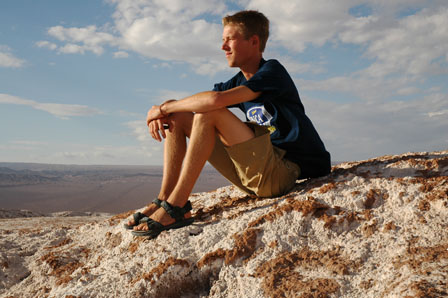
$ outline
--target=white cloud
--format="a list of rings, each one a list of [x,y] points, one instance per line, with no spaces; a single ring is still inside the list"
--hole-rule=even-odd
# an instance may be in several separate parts
[[[339,94],[341,96],[347,95],[351,99],[370,101],[389,99],[399,95],[412,95],[420,93],[420,89],[411,85],[417,83],[415,78],[404,77],[382,78],[368,76],[365,72],[359,72],[348,76],[337,76],[318,81],[312,80],[296,79],[296,83],[302,91],[324,91],[333,94]]]
[[[193,2],[176,0],[164,1],[157,0],[149,1],[109,0],[110,4],[116,5],[116,10],[113,16],[115,24],[101,29],[94,25],[82,28],[57,26],[52,27],[47,31],[50,36],[60,41],[62,45],[58,46],[54,43],[43,41],[39,42],[38,46],[56,50],[60,53],[73,54],[83,54],[87,52],[92,52],[99,55],[103,54],[105,46],[118,47],[123,50],[114,54],[115,58],[121,58],[125,56],[124,51],[132,51],[140,54],[145,57],[158,59],[172,62],[181,61],[192,64],[197,72],[203,74],[210,74],[226,68],[226,64],[220,49],[221,32],[222,32],[221,24],[207,21],[204,15],[221,17],[226,10],[226,5],[220,1],[215,0],[211,1],[203,0]]]
[[[275,46],[282,46],[296,52],[303,52],[311,45],[319,47],[327,43],[351,43],[366,46],[365,56],[375,61],[367,70],[371,76],[379,77],[398,73],[423,77],[428,74],[434,74],[447,73],[448,51],[448,36],[445,31],[448,25],[448,10],[446,1],[430,1],[406,0],[391,1],[373,0],[368,2],[359,0],[344,0],[338,1],[316,0],[285,0],[272,5],[272,1],[266,0],[251,0],[248,7],[264,11],[271,21],[271,40]],[[370,7],[370,15],[358,17],[350,14],[350,9],[363,5]],[[416,11],[415,15],[399,15],[407,11]]]
[[[281,61],[281,64],[284,65],[290,74],[303,74],[308,73],[315,74],[319,74],[327,72],[327,70],[324,65],[324,62],[312,63],[302,63],[295,58],[279,54],[269,55],[276,58],[277,60]]]
[[[63,119],[67,119],[74,116],[91,116],[102,113],[99,110],[83,105],[64,104],[52,103],[41,103],[31,100],[25,99],[18,97],[6,94],[0,94],[0,103],[6,104],[10,104],[21,105],[29,106],[37,110],[41,110],[49,113],[59,118]]]
[[[118,51],[113,54],[114,58],[128,58],[129,56],[129,54],[127,52],[123,51]]]
[[[144,119],[141,120],[130,121],[123,124],[125,126],[129,129],[129,135],[133,136],[138,142],[139,140],[140,146],[136,150],[129,155],[141,156],[145,156],[147,158],[151,158],[151,164],[163,164],[163,143],[164,142],[160,143],[154,140],[150,135]],[[141,162],[145,159],[141,158]]]
[[[19,68],[24,66],[25,62],[23,59],[18,58],[11,53],[11,49],[7,46],[4,46],[0,45],[0,67],[11,68]]]
[[[51,50],[56,50],[61,53],[70,54],[77,54],[75,53],[83,54],[86,52],[91,52],[98,55],[103,54],[105,45],[109,45],[113,46],[116,45],[116,37],[109,33],[100,31],[96,26],[92,25],[87,27],[81,28],[74,27],[68,28],[61,26],[55,26],[48,29],[48,34],[61,42],[65,42],[66,44],[62,46],[58,46],[54,43],[46,41],[41,41],[37,43],[38,46],[53,49]]]
[[[57,45],[54,43],[53,43],[46,41],[38,41],[40,42],[36,42],[36,46],[40,48],[46,48],[51,50],[55,50],[57,49]]]
[[[446,117],[445,115],[447,115],[448,117],[448,109],[444,109],[446,110],[443,110],[435,112],[429,112],[427,113],[429,117],[443,117],[441,116]]]
[[[343,103],[332,102],[304,96],[304,102],[307,109],[307,113],[313,121],[329,151],[332,152],[334,160],[358,160],[386,154],[394,154],[412,151],[426,151],[441,150],[448,147],[448,139],[447,135],[448,119],[445,115],[448,109],[448,94],[432,94],[415,100],[409,101],[370,101]]]
[[[59,52],[61,53],[68,54],[84,54],[87,49],[85,46],[81,46],[76,44],[67,44],[59,48]]]
[[[134,136],[138,141],[143,142],[149,141],[151,140],[151,136],[149,134],[148,129],[146,125],[145,120],[140,120],[130,121],[123,124],[130,129],[130,135]]]
[[[274,6],[272,0],[241,0],[235,2],[244,7],[261,10],[271,19],[271,47],[288,49],[293,53],[303,52],[311,45],[319,47],[327,43],[345,43],[361,45],[365,51],[364,56],[374,61],[367,70],[370,76],[378,77],[399,73],[422,76],[428,74],[447,73],[446,65],[448,61],[448,35],[444,32],[448,22],[448,10],[446,1],[436,0],[398,0],[394,1],[374,0],[370,1],[356,0],[329,1],[325,0],[289,0],[277,1]],[[220,49],[221,30],[220,17],[229,12],[226,2],[215,0],[210,1],[152,0],[107,0],[108,3],[115,6],[113,17],[114,22],[100,27],[93,25],[81,28],[57,26],[49,28],[48,34],[63,44],[59,46],[47,41],[39,42],[39,46],[57,50],[61,53],[81,53],[92,52],[100,56],[107,46],[121,48],[114,55],[117,59],[126,56],[125,52],[133,51],[145,57],[168,61],[172,63],[179,61],[191,64],[195,72],[205,75],[228,69]],[[300,72],[320,73],[326,69],[311,64],[290,62],[293,68]],[[351,9],[366,7],[366,15],[351,14]]]
[[[253,0],[249,2],[248,8],[260,10],[270,19],[271,25],[271,40],[284,46],[294,51],[303,52],[309,44],[320,46],[333,39],[339,31],[343,30],[345,21],[350,18],[348,11],[355,1],[349,0],[332,1],[320,0],[303,0],[299,1],[293,0],[276,1],[274,5],[272,1],[266,0]]]
[[[445,29],[448,25],[448,8],[446,7],[437,11],[426,9],[415,15],[409,16],[400,20],[393,26],[386,28],[381,28],[369,42],[368,48],[366,52],[367,57],[377,59],[368,69],[368,72],[373,76],[384,76],[393,73],[400,73],[422,77],[428,75],[435,75],[448,72],[446,65],[448,61],[448,36]],[[356,36],[348,30],[345,36]],[[343,40],[348,42],[352,39],[343,36]],[[362,32],[358,32],[357,36],[362,35]]]
[[[215,70],[217,65],[224,64],[224,58],[218,64],[217,60],[222,57],[220,53],[221,25],[209,22],[200,17],[204,14],[223,14],[225,7],[220,1],[201,1],[192,4],[187,1],[148,1],[137,3],[130,1],[114,1],[117,5],[117,10],[114,15],[116,27],[120,34],[122,48],[134,51],[146,57],[170,61],[185,61],[199,67],[197,71],[202,73]]]

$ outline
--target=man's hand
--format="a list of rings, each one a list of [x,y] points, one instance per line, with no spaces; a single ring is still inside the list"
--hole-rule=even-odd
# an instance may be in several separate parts
[[[169,114],[163,114],[162,107],[164,105],[170,102],[177,101],[174,99],[170,99],[160,104],[162,105],[156,105],[152,106],[152,108],[148,110],[147,115],[146,122],[148,127],[151,121],[169,116]]]
[[[160,118],[149,122],[148,125],[149,132],[153,139],[154,139],[160,142],[162,141],[162,137],[164,139],[166,138],[166,134],[165,130],[167,126],[170,132],[172,127],[170,124],[170,120],[169,117],[163,117],[165,118]]]
[[[172,128],[172,125],[170,125],[170,121],[169,114],[163,114],[161,106],[167,103],[177,101],[173,99],[169,99],[163,103],[159,106],[156,105],[149,109],[147,115],[146,122],[149,129],[149,132],[154,139],[160,142],[162,138],[166,138],[165,128],[168,127],[170,132]]]
[[[155,104],[152,108],[148,110],[147,115],[146,122],[148,127],[151,121],[159,119],[164,117],[165,116],[161,114],[160,106],[156,105]]]

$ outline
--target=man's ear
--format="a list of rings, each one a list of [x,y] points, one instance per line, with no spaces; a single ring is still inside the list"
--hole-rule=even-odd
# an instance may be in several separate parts
[[[260,40],[258,35],[253,35],[250,39],[252,45],[259,47],[260,43]]]

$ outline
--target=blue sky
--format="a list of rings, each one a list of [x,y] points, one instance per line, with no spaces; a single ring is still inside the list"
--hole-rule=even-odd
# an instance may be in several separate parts
[[[175,0],[134,1],[128,0],[87,1],[29,0],[1,0],[0,6],[0,161],[79,164],[118,164],[145,165],[162,163],[162,145],[150,138],[145,125],[146,110],[168,98],[178,98],[212,88],[214,83],[225,81],[238,71],[228,68],[221,46],[221,17],[241,9],[257,9],[266,14],[271,22],[271,36],[264,55],[266,59],[276,58],[288,69],[298,88],[308,114],[317,128],[334,160],[360,160],[387,154],[398,154],[411,151],[432,151],[448,149],[448,33],[448,3],[444,0],[420,0],[372,1],[350,0],[333,1],[313,0],[235,0],[229,1],[199,0],[195,1]]]

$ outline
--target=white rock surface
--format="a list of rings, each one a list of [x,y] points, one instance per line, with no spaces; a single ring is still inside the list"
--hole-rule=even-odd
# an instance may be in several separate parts
[[[263,297],[442,297],[448,294],[448,151],[425,153],[410,153],[397,156],[387,156],[360,162],[345,163],[334,167],[331,176],[299,182],[290,194],[277,198],[250,198],[231,186],[208,193],[193,194],[190,198],[193,205],[196,222],[190,227],[164,232],[155,240],[133,237],[130,232],[123,229],[123,224],[132,212],[115,216],[64,216],[0,219],[0,297]]]

